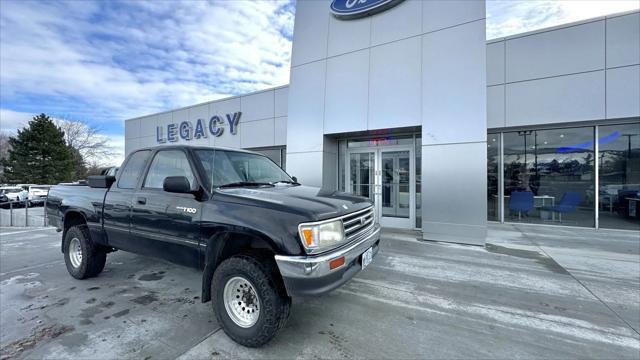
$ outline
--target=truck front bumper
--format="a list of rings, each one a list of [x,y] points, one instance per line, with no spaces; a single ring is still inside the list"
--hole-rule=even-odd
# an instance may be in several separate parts
[[[378,254],[380,243],[380,224],[375,224],[372,230],[361,237],[342,247],[316,256],[286,256],[276,255],[275,259],[282,277],[289,296],[309,296],[325,294],[344,284],[359,272],[362,268],[362,254],[371,247],[374,258]],[[343,256],[345,257],[344,265],[334,269],[330,269],[330,262]]]

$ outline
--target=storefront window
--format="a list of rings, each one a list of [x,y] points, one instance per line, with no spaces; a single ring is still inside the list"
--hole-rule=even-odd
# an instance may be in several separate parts
[[[500,221],[499,212],[499,173],[500,151],[500,133],[496,134],[488,134],[487,141],[487,199],[488,221]]]
[[[640,123],[605,126],[599,126],[599,196],[599,223],[600,227],[605,228],[640,230]]]
[[[594,227],[595,180],[594,157],[594,127],[582,127],[548,130],[528,130],[504,133],[504,210],[505,221],[533,223],[547,223],[574,226]]]

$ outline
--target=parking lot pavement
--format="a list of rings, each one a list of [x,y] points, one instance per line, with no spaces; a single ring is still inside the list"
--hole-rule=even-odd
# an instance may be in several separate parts
[[[294,300],[290,320],[274,341],[259,349],[248,349],[233,343],[218,327],[209,305],[198,302],[201,275],[196,271],[150,258],[119,252],[109,255],[105,272],[95,279],[77,281],[67,275],[59,248],[59,235],[50,229],[22,233],[4,229],[0,233],[1,264],[0,269],[2,314],[0,324],[3,353],[27,358],[145,358],[160,359],[180,357],[184,359],[221,358],[609,358],[640,359],[640,337],[627,316],[616,310],[614,301],[604,300],[563,266],[546,255],[547,245],[536,244],[521,233],[506,236],[522,239],[522,243],[501,241],[486,248],[423,242],[404,236],[385,233],[382,250],[372,264],[347,285],[324,297]],[[638,273],[629,274],[606,249],[598,253],[598,269],[588,275],[602,283],[607,281],[598,272],[616,280],[610,286],[624,296],[631,294],[627,300],[611,297],[626,307],[630,314],[640,311],[640,304],[626,288],[637,289],[640,281]],[[613,257],[616,271],[606,273],[606,257]]]
[[[3,357],[60,358],[141,358],[169,359],[182,354],[218,328],[209,304],[200,303],[200,275],[198,271],[149,258],[122,252],[109,253],[105,270],[99,277],[82,281],[73,279],[67,274],[60,248],[60,234],[52,230],[1,228],[0,233],[0,303],[1,307],[0,326],[0,341]]]

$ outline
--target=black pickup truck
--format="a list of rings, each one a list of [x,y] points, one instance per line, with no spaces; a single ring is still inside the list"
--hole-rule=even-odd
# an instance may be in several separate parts
[[[292,296],[318,296],[339,287],[368,265],[379,250],[380,230],[371,200],[344,193],[301,185],[267,157],[254,152],[209,147],[162,146],[138,150],[129,155],[116,177],[106,175],[89,177],[87,186],[57,185],[50,190],[46,210],[51,224],[63,233],[61,247],[68,271],[74,278],[83,279],[98,275],[104,269],[107,253],[119,250],[159,257],[177,263],[202,269],[202,302],[211,301],[219,324],[233,340],[245,346],[256,347],[268,343],[284,325],[288,317]]]

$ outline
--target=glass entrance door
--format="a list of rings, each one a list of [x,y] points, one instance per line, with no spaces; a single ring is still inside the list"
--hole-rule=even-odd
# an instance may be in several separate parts
[[[381,178],[382,192],[381,196],[382,216],[401,218],[409,218],[410,214],[410,152],[406,151],[392,151],[388,152],[382,151],[381,160],[382,173]]]
[[[402,146],[389,146],[380,148],[365,148],[353,149],[347,152],[347,166],[346,177],[347,191],[353,194],[370,198],[374,201],[381,225],[400,228],[413,228],[415,223],[415,160],[412,147]]]
[[[349,192],[356,195],[367,197],[375,201],[374,197],[375,177],[375,152],[356,152],[349,155],[349,159],[350,169],[349,173],[352,180],[349,182],[350,186]]]

